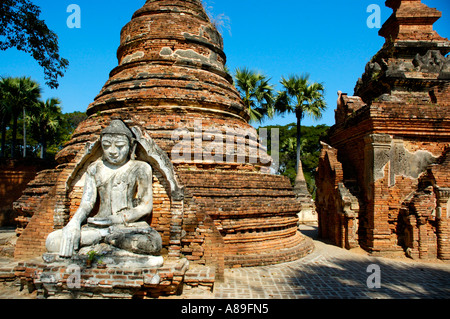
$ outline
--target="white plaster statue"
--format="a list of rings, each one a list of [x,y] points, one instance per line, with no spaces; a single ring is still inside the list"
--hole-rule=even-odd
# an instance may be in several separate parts
[[[73,217],[65,227],[50,234],[47,239],[46,246],[48,252],[57,254],[61,257],[71,258],[81,247],[92,246],[100,243],[104,243],[135,254],[146,255],[158,255],[162,247],[161,235],[145,222],[138,221],[152,213],[153,206],[152,183],[152,168],[148,163],[132,159],[136,144],[132,133],[121,120],[113,120],[110,125],[101,132],[101,145],[103,152],[103,157],[90,165],[87,169],[84,190],[79,208]],[[88,218],[96,203],[99,199],[99,213],[94,217]],[[87,221],[87,225],[82,225]]]

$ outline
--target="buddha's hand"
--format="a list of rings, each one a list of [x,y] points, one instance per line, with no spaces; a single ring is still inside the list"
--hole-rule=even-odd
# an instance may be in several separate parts
[[[59,252],[60,257],[72,257],[74,253],[79,247],[81,236],[81,226],[77,223],[73,223],[69,222],[67,226],[63,228],[62,233],[61,243],[60,250],[60,254]]]
[[[114,225],[126,225],[128,221],[128,217],[129,213],[127,210],[123,210],[123,211],[109,217],[109,218]]]

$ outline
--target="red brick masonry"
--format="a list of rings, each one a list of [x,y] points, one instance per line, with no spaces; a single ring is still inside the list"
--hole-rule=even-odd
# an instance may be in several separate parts
[[[379,34],[386,38],[386,43],[366,66],[366,71],[357,83],[354,96],[350,97],[340,92],[336,112],[336,123],[330,130],[323,146],[316,180],[318,187],[316,204],[319,215],[320,236],[331,239],[338,246],[350,248],[359,246],[375,254],[389,254],[401,251],[413,258],[450,258],[449,208],[450,188],[449,168],[450,130],[450,60],[445,57],[450,50],[450,42],[433,31],[433,24],[442,14],[435,9],[429,8],[419,0],[411,1],[392,0],[385,3],[395,11],[381,29]]]

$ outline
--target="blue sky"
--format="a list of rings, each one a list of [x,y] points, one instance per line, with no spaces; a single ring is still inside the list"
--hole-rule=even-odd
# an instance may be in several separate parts
[[[365,65],[384,43],[384,39],[378,35],[378,29],[367,27],[368,9],[369,4],[378,4],[381,8],[381,19],[382,23],[391,15],[392,10],[384,6],[384,0],[324,0],[320,1],[284,0],[275,1],[261,0],[205,0],[212,14],[216,16],[223,14],[229,19],[222,31],[228,68],[233,71],[238,67],[246,67],[260,71],[272,78],[272,82],[278,90],[280,77],[295,74],[309,73],[311,81],[324,83],[328,108],[321,120],[315,122],[306,117],[302,125],[333,124],[338,90],[352,95],[357,79],[363,74]],[[85,111],[108,79],[109,73],[117,64],[116,51],[119,44],[120,29],[131,19],[132,14],[144,4],[145,0],[118,1],[114,0],[34,0],[35,4],[41,7],[41,16],[50,28],[58,34],[61,55],[70,61],[70,65],[57,90],[52,90],[45,85],[43,70],[30,56],[15,49],[0,52],[0,76],[30,76],[43,86],[43,98],[56,97],[62,99],[63,112]],[[443,12],[443,17],[435,24],[435,28],[442,37],[450,37],[450,0],[421,0],[426,4]],[[66,8],[71,4],[77,4],[81,9],[81,29],[69,29],[66,22],[70,14]],[[296,121],[293,114],[264,121],[263,125],[284,125]]]

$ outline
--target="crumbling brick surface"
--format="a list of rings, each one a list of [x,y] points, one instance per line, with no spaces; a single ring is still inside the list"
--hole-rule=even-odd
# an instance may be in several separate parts
[[[32,159],[19,159],[13,160],[4,159],[0,161],[0,226],[12,226],[16,225],[15,218],[18,216],[13,207],[13,203],[20,198],[22,194],[27,188],[28,183],[34,180],[38,172],[47,168],[54,167],[54,163],[52,161]],[[36,189],[36,191],[45,193],[45,184],[41,184],[43,190]],[[22,229],[22,224],[18,226]]]
[[[90,267],[80,264],[65,265],[56,263],[50,265],[34,260],[19,263],[14,269],[14,277],[20,282],[22,287],[27,287],[30,292],[36,291],[39,298],[58,298],[64,297],[71,298],[93,298],[97,299],[104,298],[124,299],[139,298],[156,298],[163,296],[181,294],[184,286],[204,286],[212,290],[214,286],[215,276],[214,270],[204,266],[195,267],[196,271],[191,270],[188,274],[189,262],[185,259],[167,261],[164,266],[157,269],[139,268],[117,268],[112,267],[100,268],[95,264]]]
[[[298,234],[297,227],[298,218],[297,214],[301,207],[292,191],[292,187],[286,177],[256,173],[217,171],[179,171],[180,177],[186,187],[197,213],[185,215],[184,226],[187,234],[182,240],[183,245],[181,251],[191,260],[201,260],[203,250],[198,248],[203,231],[208,233],[208,229],[201,230],[197,225],[200,212],[210,218],[214,226],[217,239],[222,243],[220,254],[224,256],[225,267],[252,266],[296,259],[308,253],[312,249],[304,244],[304,238]]]
[[[320,233],[342,247],[348,235],[349,226],[342,218],[342,193],[337,184],[341,181],[358,200],[357,227],[356,238],[361,247],[375,254],[383,254],[403,251],[412,258],[435,258],[448,259],[448,217],[446,211],[448,204],[447,192],[449,175],[446,165],[446,156],[450,142],[450,109],[449,60],[445,56],[450,50],[450,42],[433,31],[433,23],[442,15],[438,10],[429,8],[420,1],[393,0],[386,2],[394,11],[379,33],[386,38],[386,43],[367,65],[365,72],[356,85],[354,98],[340,92],[336,112],[336,123],[330,130],[326,139],[328,145],[323,147],[317,175],[318,195],[317,203]]]

